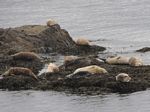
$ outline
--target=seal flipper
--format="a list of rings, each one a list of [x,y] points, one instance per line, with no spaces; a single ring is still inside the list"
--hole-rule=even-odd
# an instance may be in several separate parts
[[[75,74],[73,73],[68,75],[67,74],[66,78],[70,78]]]

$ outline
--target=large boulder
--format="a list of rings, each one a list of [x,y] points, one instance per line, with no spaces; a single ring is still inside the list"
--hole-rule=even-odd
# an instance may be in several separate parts
[[[105,49],[104,47],[96,46],[81,46],[76,44],[71,37],[67,31],[63,29],[57,24],[49,27],[48,26],[38,25],[28,25],[14,28],[0,29],[0,50],[1,48],[0,54],[6,55],[10,55],[21,51],[33,51],[39,53],[44,53],[55,52],[64,54],[67,53],[77,54],[78,53],[86,53],[93,52],[104,51]]]

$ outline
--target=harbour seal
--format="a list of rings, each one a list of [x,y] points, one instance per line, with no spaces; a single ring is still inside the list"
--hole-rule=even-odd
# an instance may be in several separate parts
[[[47,26],[51,27],[52,26],[58,24],[55,20],[51,19],[50,18],[47,22]]]
[[[69,62],[74,61],[79,58],[79,57],[71,55],[72,56],[65,56],[64,59],[64,63],[65,63]]]
[[[76,41],[77,46],[78,45],[89,46],[90,44],[89,40],[88,40],[84,38],[78,38]]]
[[[74,75],[81,72],[86,72],[92,74],[105,74],[109,72],[105,71],[107,70],[96,65],[91,65],[89,66],[88,66],[76,69],[72,74],[67,75],[67,78],[70,78]]]
[[[121,73],[116,76],[116,81],[124,82],[128,82],[132,79],[131,78],[128,74],[124,73]]]
[[[135,57],[131,57],[129,60],[129,65],[134,66],[142,66],[143,64],[142,60],[139,58]]]
[[[40,60],[40,57],[36,54],[33,52],[21,52],[17,53],[13,55],[10,56],[15,60],[26,60],[30,61],[35,60]]]
[[[106,63],[111,64],[129,64],[129,57],[121,56],[117,56],[113,57],[110,57],[106,59]]]
[[[4,73],[3,72],[2,77],[11,76],[20,75],[32,77],[33,79],[38,80],[37,76],[33,73],[30,69],[22,67],[12,67]]]
[[[59,72],[59,68],[56,64],[52,63],[50,63],[47,68],[47,72],[52,73],[54,73]]]

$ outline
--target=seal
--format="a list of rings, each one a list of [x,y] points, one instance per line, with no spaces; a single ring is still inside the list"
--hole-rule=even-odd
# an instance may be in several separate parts
[[[121,73],[116,76],[116,81],[123,82],[128,82],[132,79],[131,78],[128,74],[124,73]]]
[[[12,67],[4,73],[3,72],[2,77],[11,76],[20,75],[32,77],[33,79],[38,80],[37,76],[33,73],[30,69],[22,67]]]
[[[107,70],[96,65],[91,65],[89,66],[88,66],[76,69],[72,74],[67,75],[67,78],[70,78],[74,75],[81,72],[86,72],[92,74],[105,74],[109,72],[105,71]]]
[[[70,55],[72,56],[65,56],[64,59],[64,63],[75,61],[76,59],[80,59],[78,58],[80,57],[76,56]]]
[[[84,38],[79,38],[76,40],[76,44],[79,45],[85,46],[89,46],[90,44],[89,40],[88,40]]]
[[[129,57],[121,56],[117,56],[113,57],[110,57],[106,59],[106,63],[111,64],[121,64],[119,65],[123,64],[121,65],[129,64],[129,60],[130,58]]]
[[[135,57],[131,57],[129,60],[129,65],[134,66],[142,66],[143,64],[142,60],[139,58]]]
[[[47,72],[52,73],[54,73],[59,72],[59,68],[56,64],[52,63],[50,63],[47,68]]]
[[[13,55],[10,56],[15,60],[24,60],[31,61],[36,60],[40,60],[40,57],[36,54],[33,52],[21,52],[17,53]]]
[[[47,26],[51,27],[52,26],[58,24],[55,20],[51,19],[50,18],[47,22]]]

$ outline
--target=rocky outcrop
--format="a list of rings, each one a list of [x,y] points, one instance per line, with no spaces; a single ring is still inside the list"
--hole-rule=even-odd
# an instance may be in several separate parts
[[[40,76],[42,84],[37,86],[38,89],[47,90],[47,89],[61,91],[63,90],[64,91],[66,90],[74,93],[81,94],[98,94],[111,92],[128,93],[144,90],[145,90],[150,87],[150,66],[134,67],[132,67],[128,65],[111,65],[104,63],[102,63],[92,62],[104,68],[108,71],[108,74],[99,75],[95,74],[96,75],[90,74],[85,72],[76,74],[75,77],[70,78],[66,78],[66,75],[73,73],[73,71],[80,65],[73,64],[75,65],[69,68],[70,69],[67,68],[63,70],[59,73],[53,73],[55,74],[49,73],[45,73]],[[128,73],[132,79],[130,82],[120,82],[116,81],[115,76],[120,73],[123,73],[121,72]],[[82,64],[81,67],[83,66]]]
[[[50,27],[39,25],[30,25],[14,28],[0,29],[0,71],[0,75],[4,73],[12,67],[23,67],[31,70],[36,76],[37,80],[29,76],[28,74],[24,75],[20,71],[18,75],[11,74],[4,77],[0,77],[0,89],[16,90],[27,89],[46,90],[69,91],[73,93],[86,94],[99,94],[104,92],[109,93],[107,92],[111,92],[128,93],[138,91],[145,90],[150,87],[150,66],[146,65],[135,67],[128,65],[110,65],[101,60],[96,56],[89,56],[80,58],[70,61],[64,63],[63,65],[59,66],[59,72],[55,73],[44,73],[39,76],[37,75],[39,71],[43,68],[44,62],[41,58],[34,55],[30,55],[31,53],[24,54],[24,53],[13,55],[16,53],[26,51],[33,51],[37,53],[48,53],[55,52],[65,54],[93,54],[106,49],[96,45],[77,45],[73,40],[67,31],[63,29],[57,24],[53,25],[50,25]],[[86,72],[78,72],[72,77],[66,77],[67,75],[72,74],[77,68],[86,67],[84,66],[96,65],[106,69],[108,73],[104,74],[94,74]],[[127,73],[132,79],[128,82],[122,82],[116,81],[115,76],[120,73]],[[144,52],[148,50],[144,50]]]
[[[146,66],[134,67],[127,65],[110,65],[106,63],[98,61],[96,58],[92,58],[86,57],[88,58],[81,58],[76,60],[78,61],[73,61],[71,65],[67,64],[69,65],[63,64],[65,65],[60,66],[60,71],[56,73],[44,73],[39,76],[38,77],[38,81],[33,80],[32,78],[26,77],[20,75],[16,76],[10,76],[3,79],[0,79],[0,88],[3,89],[8,89],[12,90],[19,89],[28,89],[47,90],[68,91],[79,94],[98,94],[111,92],[128,93],[144,90],[145,90],[150,87],[150,66]],[[102,75],[95,74],[91,74],[87,72],[82,72],[78,73],[73,77],[68,78],[67,75],[72,73],[78,68],[85,66],[91,65],[92,64],[97,65],[106,69],[109,72],[106,74],[100,74]],[[120,73],[127,73],[131,77],[131,81],[127,82],[122,82],[116,81],[116,80],[115,76]]]
[[[11,76],[5,77],[5,78],[0,80],[0,87],[1,89],[16,90],[23,90],[32,89],[37,86],[38,83],[39,82],[30,77],[19,75],[17,76]]]
[[[68,32],[60,27],[58,24],[54,25],[49,27],[40,25],[28,25],[20,27],[14,28],[0,29],[0,50],[1,48],[0,54],[6,55],[10,55],[21,51],[33,51],[39,53],[43,53],[56,52],[64,54],[68,53],[72,54],[83,53],[96,52],[100,51],[104,51],[105,49],[104,47],[96,46],[82,46],[76,45],[76,44],[70,36]]]
[[[18,59],[14,58],[11,56],[7,56],[3,57],[0,57],[0,67],[1,65],[0,70],[0,74],[1,74],[5,71],[9,69],[11,67],[23,67],[31,69],[36,75],[43,67],[44,65],[45,64],[41,61],[43,60],[38,59],[34,60],[32,60]]]

